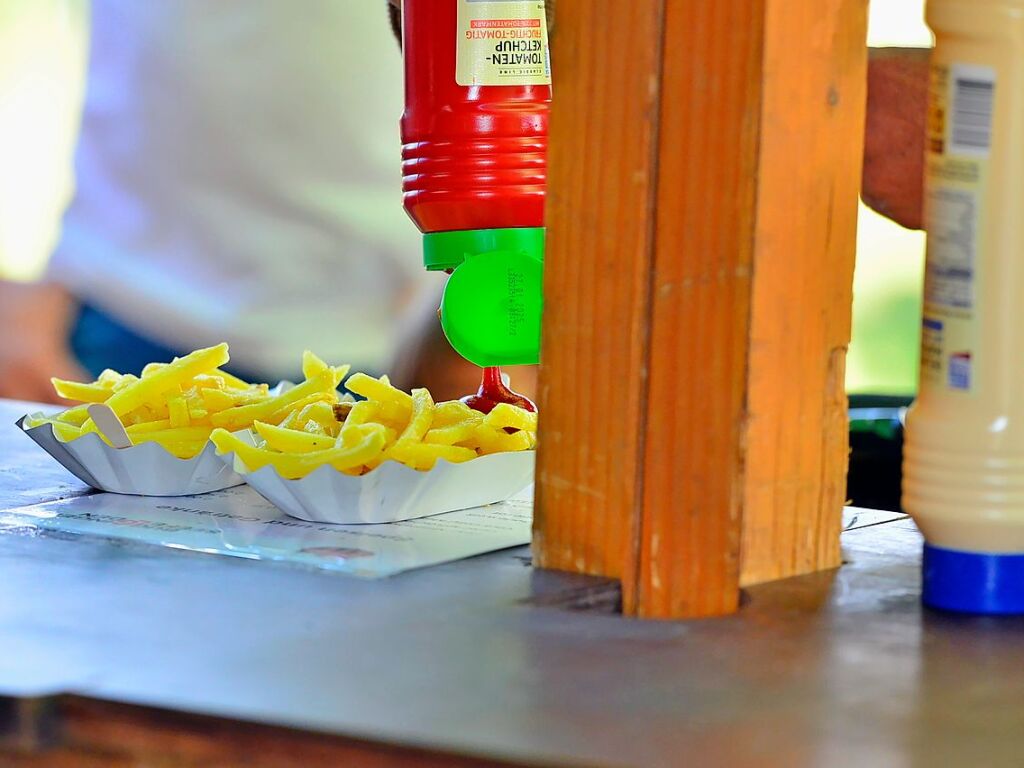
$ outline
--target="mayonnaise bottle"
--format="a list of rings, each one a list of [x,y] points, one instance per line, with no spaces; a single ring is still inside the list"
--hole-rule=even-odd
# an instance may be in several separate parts
[[[932,61],[927,143],[925,217],[928,232],[919,396],[907,417],[904,457],[903,504],[926,538],[923,562],[923,602],[936,608],[977,613],[1024,613],[1024,0],[928,0],[926,18],[937,39]]]

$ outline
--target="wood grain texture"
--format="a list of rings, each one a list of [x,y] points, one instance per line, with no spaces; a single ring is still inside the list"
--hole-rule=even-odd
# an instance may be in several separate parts
[[[713,3],[670,0],[666,4],[658,168],[655,254],[652,273],[647,431],[643,458],[639,600],[642,615],[659,617],[715,615],[734,611],[738,603],[743,469],[742,428],[744,421],[756,196],[763,8],[762,0],[717,0]]]
[[[843,372],[849,334],[856,200],[863,127],[866,0],[648,0],[611,4],[561,0],[553,54],[556,78],[550,151],[545,317],[540,383],[541,427],[534,543],[538,565],[620,578],[625,613],[651,617],[713,616],[736,609],[740,585],[836,565],[847,450]]]
[[[759,158],[754,290],[752,300],[748,395],[749,415],[743,442],[747,456],[744,503],[742,584],[751,584],[840,565],[839,536],[848,457],[848,418],[844,383],[846,352],[850,337],[853,275],[866,94],[866,0],[811,0],[807,2],[770,1],[766,4],[763,96]]]
[[[534,531],[535,559],[543,567],[608,575],[622,579],[628,612],[635,597],[639,521],[633,514],[640,504],[638,481],[644,415],[649,299],[656,183],[653,164],[659,95],[661,0],[638,0],[626,3],[595,3],[591,0],[559,0],[558,29],[552,55],[558,83],[552,114],[547,211],[549,230],[539,404],[544,416],[538,459],[538,484]]]
[[[275,727],[68,696],[54,701],[52,717],[56,720],[56,738],[53,744],[28,751],[5,751],[0,744],[0,765],[10,768],[122,768],[145,766],[168,768],[316,768],[334,766],[357,768],[479,768],[512,764],[493,759],[476,759],[456,754],[424,750]]]

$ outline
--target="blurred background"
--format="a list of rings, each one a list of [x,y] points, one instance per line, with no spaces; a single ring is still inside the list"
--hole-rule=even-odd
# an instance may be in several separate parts
[[[61,213],[69,200],[72,188],[72,156],[84,89],[88,33],[88,0],[3,0],[0,4],[0,277],[29,280],[38,276],[56,242]]]
[[[851,394],[877,394],[911,396],[916,392],[921,295],[923,280],[925,238],[923,232],[907,230],[860,205],[854,295],[853,330],[847,369],[847,388]],[[873,0],[870,5],[868,44],[874,47],[932,47],[932,36],[924,22],[924,0]]]
[[[0,277],[28,280],[38,275],[56,240],[61,213],[72,191],[71,161],[84,82],[88,17],[86,0],[3,0],[0,4]],[[857,394],[912,395],[916,387],[917,345],[924,248],[924,234],[908,231],[861,206],[858,241],[853,332],[847,371],[848,391]],[[923,0],[874,0],[870,7],[869,44],[873,46],[931,46],[931,36],[923,20]]]

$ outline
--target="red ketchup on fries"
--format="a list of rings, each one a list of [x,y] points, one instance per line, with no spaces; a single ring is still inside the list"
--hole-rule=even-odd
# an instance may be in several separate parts
[[[537,412],[536,405],[528,398],[509,389],[502,379],[500,367],[484,367],[481,386],[476,394],[464,397],[460,400],[473,409],[485,414],[491,412],[498,403],[508,403],[519,407],[531,412]],[[511,429],[506,431],[515,432]]]

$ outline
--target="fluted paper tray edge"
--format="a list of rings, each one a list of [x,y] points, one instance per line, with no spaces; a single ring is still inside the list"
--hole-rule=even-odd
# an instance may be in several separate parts
[[[349,476],[329,466],[322,466],[302,479],[284,479],[271,465],[250,473],[242,460],[232,452],[218,457],[257,492],[288,515],[310,522],[341,524],[381,524],[403,521],[505,501],[528,487],[534,480],[535,450],[485,455],[457,465],[441,459],[430,471],[419,471],[390,460],[363,476]],[[252,432],[246,430],[236,434],[253,443]]]
[[[207,443],[202,452],[192,459],[179,459],[155,442],[147,442],[124,449],[116,449],[108,445],[94,432],[68,442],[59,441],[49,423],[27,428],[25,421],[45,418],[45,414],[38,412],[22,416],[16,423],[17,427],[70,472],[89,486],[102,491],[131,495],[150,496],[182,496],[203,494],[243,484],[244,480],[218,457],[213,443]]]

